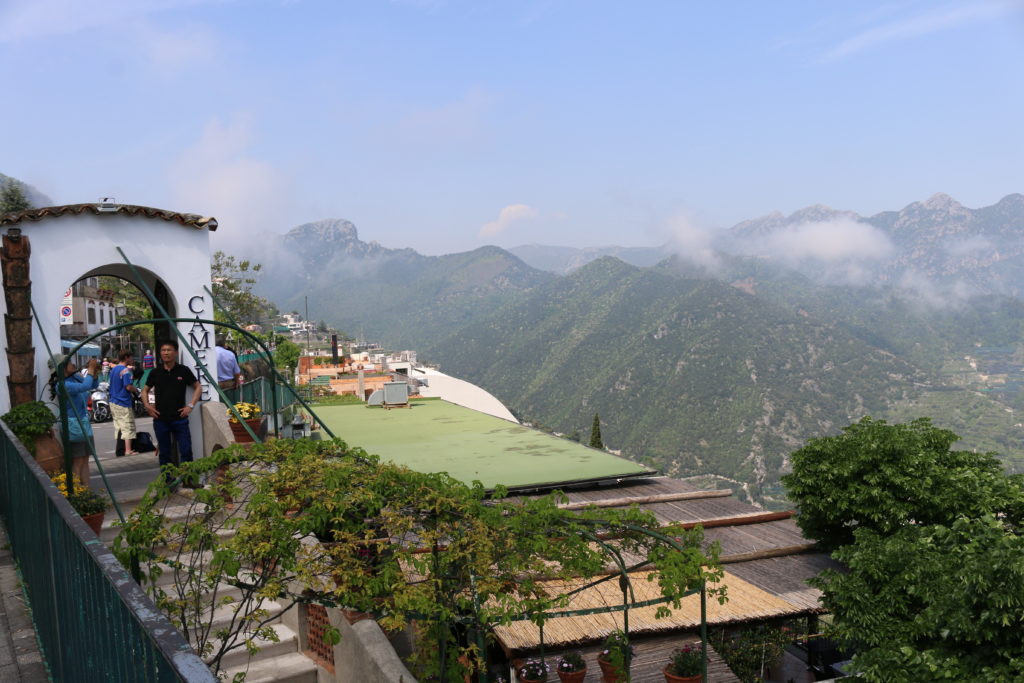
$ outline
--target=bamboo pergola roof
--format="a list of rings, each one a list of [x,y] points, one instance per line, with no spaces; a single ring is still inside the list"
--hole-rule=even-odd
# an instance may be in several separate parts
[[[727,588],[729,600],[723,605],[712,599],[707,600],[707,619],[709,625],[720,625],[779,618],[807,613],[807,606],[776,597],[726,570],[723,582]],[[616,629],[623,627],[623,612],[609,612],[590,615],[554,618],[544,622],[544,646],[557,647],[580,644],[603,638]],[[658,605],[629,609],[629,629],[631,634],[697,630],[700,626],[700,595],[692,594],[682,599],[680,609],[673,609],[670,617],[655,619]],[[540,629],[530,621],[518,621],[505,626],[495,626],[495,633],[507,651],[532,650],[541,646]],[[622,605],[622,594],[616,581],[607,581],[585,589],[575,595],[564,609],[575,610]],[[661,597],[658,584],[647,579],[653,572],[641,571],[630,573],[636,601],[641,602]],[[552,594],[566,593],[587,584],[590,579],[579,579],[571,582],[553,581],[544,584]]]

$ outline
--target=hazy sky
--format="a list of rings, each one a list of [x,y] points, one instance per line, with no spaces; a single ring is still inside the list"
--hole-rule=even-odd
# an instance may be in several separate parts
[[[215,238],[223,248],[250,232],[279,231],[320,218],[347,218],[358,226],[362,238],[432,254],[465,250],[484,244],[653,245],[664,242],[674,226],[724,227],[777,209],[787,213],[816,202],[869,215],[945,192],[974,208],[1024,190],[1024,3],[1014,0],[934,2],[689,2],[421,0],[0,0],[1,172],[28,181],[61,204],[114,196],[118,201],[217,216],[221,226]]]

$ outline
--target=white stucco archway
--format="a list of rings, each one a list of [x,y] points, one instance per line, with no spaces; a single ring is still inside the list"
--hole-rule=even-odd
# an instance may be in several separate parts
[[[59,309],[66,289],[73,282],[92,275],[113,275],[139,286],[138,281],[117,250],[118,246],[139,272],[144,283],[153,291],[159,284],[167,290],[167,309],[171,316],[213,319],[213,303],[205,288],[210,288],[210,232],[217,227],[216,219],[132,205],[96,204],[79,204],[28,210],[0,217],[0,230],[20,229],[30,242],[31,297],[50,348],[60,352]],[[187,342],[205,363],[214,361],[214,333],[212,326],[196,322],[177,324]],[[37,386],[36,395],[42,397],[49,377],[47,347],[38,328],[33,325]],[[216,391],[211,390],[205,377],[197,372],[203,387],[203,400],[219,400]],[[191,420],[194,443],[203,444],[201,419]],[[0,389],[0,414],[10,409],[10,392]],[[195,361],[181,345],[180,362],[194,369]],[[0,376],[9,376],[9,368],[6,354],[0,352]],[[0,296],[0,311],[7,313],[6,301]]]

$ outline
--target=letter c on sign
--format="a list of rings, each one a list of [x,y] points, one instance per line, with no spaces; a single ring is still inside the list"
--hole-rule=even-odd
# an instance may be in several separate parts
[[[205,309],[204,305],[196,309],[196,301],[200,302],[200,305],[204,301],[204,297],[197,295],[190,298],[188,303],[188,307],[191,312],[197,314],[202,313]]]

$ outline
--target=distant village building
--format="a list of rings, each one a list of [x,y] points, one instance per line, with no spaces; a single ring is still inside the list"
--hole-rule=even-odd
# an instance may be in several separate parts
[[[61,303],[60,314],[60,334],[66,348],[70,348],[72,342],[79,341],[117,323],[118,319],[114,290],[100,288],[99,277],[88,277],[69,286]],[[97,339],[97,344],[89,344],[80,349],[78,355],[85,357],[97,357],[103,351],[105,355],[112,355],[111,345],[115,344],[117,337],[116,332]]]

